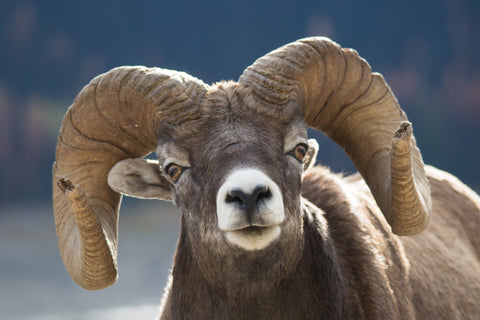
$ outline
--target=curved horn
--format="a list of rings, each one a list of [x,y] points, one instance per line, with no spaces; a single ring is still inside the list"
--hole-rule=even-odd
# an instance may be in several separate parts
[[[323,132],[343,148],[365,180],[394,233],[401,235],[412,235],[423,231],[428,224],[431,205],[430,186],[425,174],[423,160],[412,133],[411,126],[392,92],[381,75],[373,72],[367,62],[358,56],[356,51],[349,49],[343,49],[337,44],[321,36],[303,39],[284,46],[262,57],[245,70],[239,81],[251,87],[257,99],[262,103],[275,106],[285,105],[288,101],[294,99],[301,105],[305,120],[309,126]]]
[[[160,122],[165,121],[177,126],[196,120],[198,116],[197,104],[208,88],[203,82],[186,74],[157,68],[133,67],[120,67],[98,76],[83,88],[66,114],[61,127],[56,150],[56,161],[53,167],[53,200],[55,220],[59,249],[66,268],[72,278],[82,287],[93,290],[105,288],[116,282],[117,276],[116,257],[117,253],[118,215],[121,199],[121,195],[110,189],[107,183],[107,175],[112,166],[122,159],[142,157],[155,150],[157,142],[157,133]]]

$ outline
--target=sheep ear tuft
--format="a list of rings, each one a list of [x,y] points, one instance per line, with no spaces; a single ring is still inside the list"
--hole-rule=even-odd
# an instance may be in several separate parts
[[[304,162],[304,171],[308,170],[314,166],[316,162],[316,158],[319,147],[318,142],[314,139],[309,139],[308,142],[308,149]]]

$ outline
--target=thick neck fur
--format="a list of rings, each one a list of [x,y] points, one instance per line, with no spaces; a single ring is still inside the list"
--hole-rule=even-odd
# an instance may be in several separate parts
[[[303,254],[294,271],[285,278],[281,279],[272,278],[260,283],[225,283],[225,288],[219,288],[212,285],[207,281],[198,268],[186,243],[189,237],[181,237],[174,267],[170,301],[172,305],[171,310],[176,310],[180,313],[173,315],[172,319],[346,319],[350,317],[349,310],[351,310],[346,279],[342,276],[341,267],[338,263],[335,250],[329,240],[321,237],[317,229],[321,227],[315,215],[306,214],[304,219],[305,225],[305,237]],[[235,275],[232,275],[232,282],[235,282]],[[254,265],[251,271],[255,272]]]
[[[262,277],[260,281],[240,277],[234,272],[230,274],[218,274],[219,278],[230,279],[214,285],[204,277],[198,266],[191,249],[187,229],[182,223],[182,230],[176,254],[172,285],[162,319],[384,319],[388,315],[393,319],[407,318],[411,315],[405,299],[398,292],[410,292],[402,281],[404,274],[401,263],[387,272],[378,260],[378,256],[370,252],[368,240],[365,236],[365,225],[352,213],[340,186],[336,185],[336,179],[326,170],[321,172],[313,169],[313,173],[305,178],[304,185],[311,186],[303,189],[303,193],[306,198],[317,199],[314,205],[307,200],[303,200],[303,230],[302,253],[294,269],[286,275],[279,276],[277,272],[267,273],[261,263],[256,267],[254,258],[236,266],[240,272],[247,271],[252,274],[261,271]],[[396,249],[393,244],[392,248],[386,247],[387,253]],[[391,285],[392,277],[396,279],[395,286]],[[398,314],[392,315],[391,310],[397,310]],[[276,259],[289,259],[279,255]],[[176,312],[168,316],[169,311]]]

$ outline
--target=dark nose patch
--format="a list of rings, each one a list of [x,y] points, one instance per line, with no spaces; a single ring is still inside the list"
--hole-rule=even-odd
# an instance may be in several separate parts
[[[261,200],[265,200],[271,198],[272,194],[269,188],[265,185],[257,185],[251,193],[245,193],[242,189],[236,188],[230,190],[226,197],[225,202],[230,203],[237,204],[247,215],[249,223],[252,215],[258,207],[258,205]]]

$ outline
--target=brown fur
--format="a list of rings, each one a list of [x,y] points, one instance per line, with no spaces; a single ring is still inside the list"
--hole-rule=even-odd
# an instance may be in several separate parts
[[[429,228],[418,236],[401,238],[405,253],[411,265],[409,277],[413,293],[412,299],[419,319],[479,319],[480,313],[480,199],[475,193],[453,176],[447,173],[428,166],[427,171],[429,176],[432,189],[433,210]]]
[[[307,198],[315,199],[315,203],[325,210],[328,224],[331,231],[331,238],[337,240],[346,259],[349,279],[353,289],[353,296],[360,298],[359,303],[366,319],[382,318],[387,319],[403,318],[408,319],[477,319],[480,312],[480,239],[478,232],[480,225],[480,201],[477,195],[454,177],[440,170],[427,166],[426,168],[432,189],[433,208],[429,227],[422,234],[412,237],[399,237],[392,234],[382,215],[371,197],[367,186],[358,174],[342,181],[337,177],[333,178],[340,184],[347,183],[348,188],[355,190],[353,196],[357,197],[361,210],[353,210],[349,216],[344,214],[349,211],[340,209],[339,203],[347,204],[346,200],[334,202],[332,177],[324,169],[318,168],[308,173],[303,184],[303,193]],[[356,243],[357,248],[351,246]],[[377,249],[368,253],[373,248]]]

